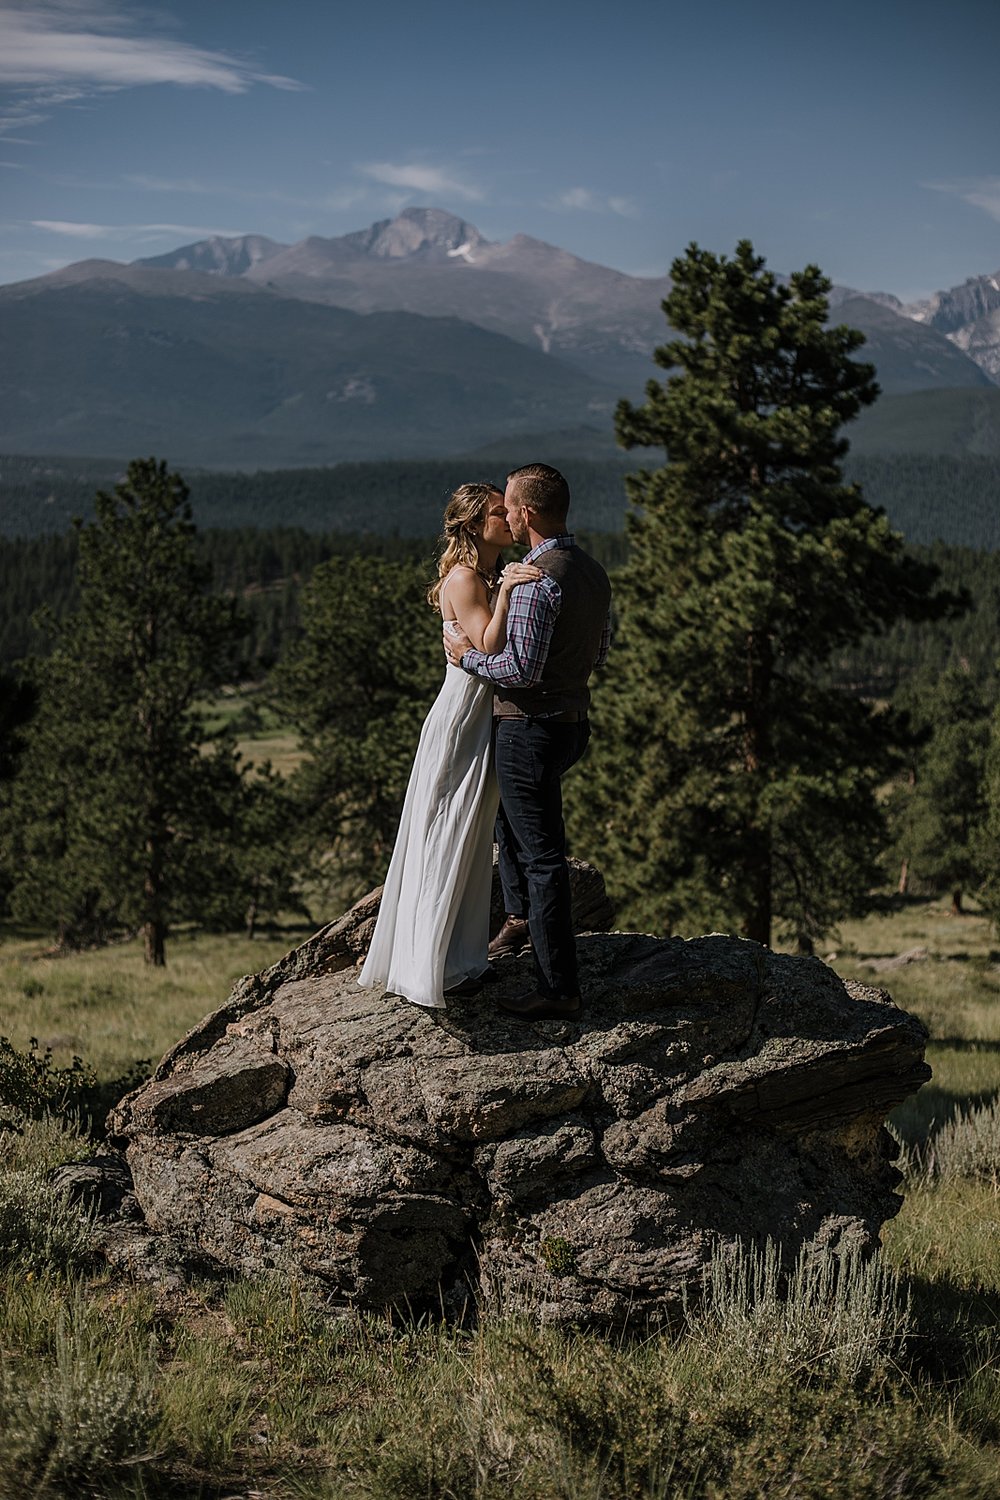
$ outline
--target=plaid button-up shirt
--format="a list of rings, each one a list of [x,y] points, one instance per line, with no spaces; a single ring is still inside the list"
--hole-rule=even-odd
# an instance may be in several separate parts
[[[507,643],[502,651],[491,656],[474,649],[466,651],[461,660],[462,667],[478,676],[505,687],[532,687],[541,680],[562,598],[562,591],[550,574],[544,573],[536,582],[518,585],[511,593],[507,621]],[[575,545],[575,535],[567,533],[544,539],[522,559],[529,564],[552,547],[565,549]],[[603,666],[607,658],[611,640],[611,615],[608,611],[594,668]]]

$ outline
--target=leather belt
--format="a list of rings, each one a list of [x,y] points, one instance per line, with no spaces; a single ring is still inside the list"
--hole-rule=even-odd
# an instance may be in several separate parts
[[[530,719],[537,722],[552,724],[582,723],[588,719],[588,711],[565,711],[560,713],[531,715],[516,709],[505,708],[494,712],[494,717],[498,719]]]

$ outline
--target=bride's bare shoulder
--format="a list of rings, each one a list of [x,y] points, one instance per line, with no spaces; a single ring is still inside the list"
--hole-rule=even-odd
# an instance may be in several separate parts
[[[446,575],[446,580],[449,596],[458,593],[463,596],[468,597],[485,591],[482,581],[475,569],[465,564],[458,563],[453,566]]]
[[[439,597],[439,604],[443,616],[454,618],[457,609],[461,606],[466,606],[477,601],[480,582],[474,569],[464,564],[456,563],[443,577]]]

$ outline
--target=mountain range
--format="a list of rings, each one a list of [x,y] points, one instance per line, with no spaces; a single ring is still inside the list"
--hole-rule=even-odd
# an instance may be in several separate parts
[[[285,245],[264,237],[212,238],[130,265],[89,259],[40,278],[0,287],[0,335],[6,355],[0,381],[0,452],[123,456],[153,452],[178,462],[247,467],[452,454],[507,440],[516,461],[520,437],[560,430],[597,455],[614,453],[611,415],[620,395],[637,398],[656,371],[651,352],[670,335],[660,307],[670,280],[627,276],[525,235],[491,243],[472,224],[441,209],[411,209],[352,234]],[[859,451],[1000,451],[1000,272],[907,306],[890,294],[835,288],[832,317],[862,329],[885,396],[855,427]],[[948,419],[935,416],[944,400]]]

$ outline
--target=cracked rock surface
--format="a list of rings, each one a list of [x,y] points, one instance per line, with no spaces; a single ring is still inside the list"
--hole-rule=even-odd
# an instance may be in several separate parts
[[[886,992],[843,981],[817,959],[783,956],[730,936],[672,939],[614,933],[579,938],[585,1012],[580,1022],[521,1022],[501,1016],[496,999],[532,988],[531,958],[502,961],[480,997],[438,1013],[356,985],[355,955],[344,939],[354,911],[263,974],[241,981],[230,1000],[168,1053],[153,1080],[121,1103],[109,1123],[126,1152],[147,1227],[189,1247],[192,1256],[251,1274],[277,1270],[318,1285],[334,1304],[449,1308],[472,1286],[551,1321],[610,1328],[669,1319],[720,1241],[777,1239],[790,1258],[804,1245],[871,1249],[901,1201],[885,1114],[927,1079],[922,1024],[894,1006]]]

